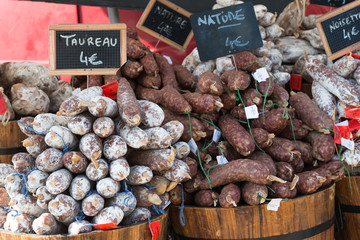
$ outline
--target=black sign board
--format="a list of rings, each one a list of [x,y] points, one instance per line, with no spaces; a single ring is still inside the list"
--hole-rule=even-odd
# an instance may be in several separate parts
[[[310,0],[310,3],[313,4],[329,6],[334,7],[340,7],[354,1],[355,0]]]
[[[107,75],[114,75],[119,68],[126,62],[126,24],[78,24],[76,25],[51,25],[49,29],[50,35],[50,73],[58,75],[92,75],[96,74]]]
[[[360,1],[355,1],[345,6],[340,8],[339,8],[316,19],[316,25],[319,30],[322,41],[323,41],[324,47],[329,59],[332,60],[337,58],[343,55],[360,47]]]
[[[252,3],[248,2],[223,8],[191,15],[190,19],[194,34],[195,39],[201,60],[204,61],[231,54],[261,47],[263,44]]]
[[[142,15],[137,24],[137,28],[138,28],[176,48],[181,50],[185,50],[191,39],[193,35],[192,31],[189,17],[190,13],[170,2],[166,0],[151,0]]]

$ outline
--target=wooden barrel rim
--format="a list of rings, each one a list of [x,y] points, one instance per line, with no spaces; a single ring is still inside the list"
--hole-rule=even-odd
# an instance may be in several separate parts
[[[91,235],[98,234],[109,232],[113,232],[125,230],[128,231],[135,231],[139,228],[144,226],[144,225],[148,226],[149,223],[147,219],[146,222],[142,222],[134,225],[128,226],[121,226],[120,225],[118,229],[107,230],[103,231],[104,230],[96,230],[86,233],[82,233],[74,235],[65,234],[49,235],[27,234],[29,233],[15,233],[1,229],[0,232],[0,239],[14,239],[10,236],[21,236],[21,239],[34,240],[40,240],[44,239],[49,240],[67,240],[71,238],[72,237],[76,237],[76,239],[80,239],[84,240],[87,239],[91,240],[95,238]],[[169,210],[167,209],[164,214],[155,218],[151,219],[151,222],[158,221],[164,221],[167,219]],[[163,229],[160,230],[163,231]]]
[[[249,239],[256,240],[300,240],[309,238],[313,237],[330,229],[334,226],[335,220],[335,212],[330,212],[328,218],[323,220],[320,224],[309,226],[309,228],[300,230],[298,231],[280,234],[261,237],[243,238],[222,238],[228,240],[251,240]],[[255,206],[242,205],[236,208],[210,208],[194,206],[185,206],[185,211],[188,213],[193,211],[195,215],[202,209],[212,210],[216,211],[216,215],[222,215],[222,213],[229,211],[234,211],[233,215],[236,213],[236,209],[244,210],[245,213],[247,209],[261,208],[266,209],[268,203]],[[335,183],[326,188],[320,190],[310,195],[305,195],[292,199],[285,201],[281,202],[285,204],[288,202],[296,203],[296,201],[302,201],[303,199],[313,195],[321,194],[325,194],[325,191],[333,191],[335,194]],[[206,240],[222,239],[218,237],[216,239],[214,235],[211,239],[207,236],[202,236],[206,238],[202,238],[197,236],[184,236],[184,231],[180,230],[179,232],[176,231],[176,227],[173,227],[176,235],[185,240],[201,240],[208,239]],[[178,213],[179,206],[171,206],[170,212],[170,217],[172,221],[176,217],[171,215]],[[178,218],[180,217],[176,216]]]

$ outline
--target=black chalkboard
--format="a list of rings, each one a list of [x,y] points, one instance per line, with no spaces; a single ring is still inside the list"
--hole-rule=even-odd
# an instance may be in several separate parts
[[[119,69],[124,61],[123,56],[126,52],[125,42],[122,38],[122,34],[120,29],[115,30],[113,25],[109,24],[110,29],[103,29],[108,25],[104,24],[98,25],[80,25],[59,25],[53,25],[58,27],[57,31],[52,31],[50,44],[53,48],[50,54],[52,60],[50,65],[55,68],[49,70],[63,71],[79,71],[89,75],[89,72],[96,72],[97,75],[100,71],[104,74],[108,73],[109,69],[114,69],[111,71],[116,73],[115,70]],[[117,25],[122,25],[124,32],[127,27],[123,24],[114,24]]]
[[[190,13],[173,4],[168,1],[164,0],[151,0],[137,24],[137,27],[141,30],[181,50],[185,50],[193,35],[190,21],[189,17]]]
[[[103,30],[82,31],[76,30],[78,31],[56,31],[56,57],[57,69],[77,69],[100,68],[120,68],[120,31],[112,30],[111,31]]]
[[[310,3],[313,4],[328,6],[335,7],[340,7],[345,5],[349,3],[355,1],[353,0],[310,0]]]
[[[360,1],[356,1],[341,8],[339,8],[334,11],[324,15],[320,17],[316,20],[320,35],[324,44],[325,50],[330,60],[337,58],[359,47],[360,43]]]
[[[249,2],[219,9],[191,15],[190,19],[193,30],[196,43],[201,60],[204,61],[231,54],[261,47],[263,44],[255,14],[253,8],[253,4]]]

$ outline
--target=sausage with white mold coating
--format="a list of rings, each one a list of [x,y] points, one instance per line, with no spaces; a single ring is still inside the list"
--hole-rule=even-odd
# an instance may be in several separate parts
[[[151,190],[144,186],[133,186],[132,189],[133,189],[133,193],[137,201],[137,206],[140,207],[148,207],[154,205],[152,204],[158,205],[162,202],[159,196],[152,190]]]
[[[61,229],[61,227],[59,223],[58,223],[53,215],[49,213],[44,213],[34,220],[32,224],[32,228],[36,234],[43,235],[50,235],[59,234]]]
[[[169,170],[173,166],[176,153],[174,148],[169,148],[167,149],[145,150],[135,150],[130,153],[127,158],[128,162],[130,166],[138,165],[142,165],[150,167],[151,170],[156,171],[162,171]]]
[[[36,198],[28,194],[28,195],[19,194],[14,197],[11,200],[9,204],[12,208],[20,213],[24,213],[33,216],[37,217],[41,215],[42,213],[46,212],[46,210],[41,208],[37,205]]]
[[[172,120],[165,123],[162,127],[163,128],[170,134],[171,140],[171,144],[175,144],[180,139],[184,132],[184,126],[181,122],[176,120]]]
[[[36,133],[27,127],[28,127],[32,126],[32,122],[33,124],[35,118],[33,117],[27,116],[29,117],[21,117],[19,121],[18,122],[19,129],[27,136],[29,137],[33,135],[36,135]]]
[[[37,156],[36,161],[36,165],[39,170],[46,172],[53,172],[63,167],[62,155],[62,151],[59,150],[55,148],[48,148],[39,155]]]
[[[332,136],[327,134],[325,134],[318,132],[310,132],[307,137],[306,140],[311,144],[312,148],[312,154],[313,158],[318,159],[316,160],[327,162],[331,160],[335,153],[334,141]]]
[[[72,176],[72,175],[68,170],[64,169],[60,169],[50,174],[48,178],[47,177],[46,186],[47,190],[52,194],[56,195],[61,193],[68,189],[71,183],[73,177]]]
[[[98,214],[104,207],[105,201],[103,197],[98,194],[94,193],[86,197],[82,200],[82,209],[85,215],[88,216],[92,217]]]
[[[115,160],[124,156],[127,152],[127,147],[126,143],[120,136],[116,135],[111,135],[113,136],[109,136],[104,142],[103,146],[103,153],[106,158],[107,159],[111,161]]]
[[[25,213],[17,215],[13,212],[9,212],[7,216],[6,223],[5,221],[4,226],[5,230],[10,231],[13,233],[31,233],[32,231],[32,229],[33,217],[32,217]]]
[[[26,185],[29,192],[34,193],[35,193],[38,188],[42,186],[45,186],[46,180],[48,178],[49,174],[39,170],[35,170],[33,171],[27,175],[27,180]]]
[[[268,194],[268,190],[266,186],[266,185],[251,183],[253,182],[244,182],[241,186],[241,195],[243,200],[248,204],[253,206],[256,205],[261,204],[265,202],[265,198],[267,198]]]
[[[100,159],[96,162],[98,163],[98,167],[97,169],[93,162],[92,162],[87,166],[86,171],[86,175],[89,179],[93,181],[97,181],[103,178],[107,175],[109,171],[109,167],[107,162],[103,159]]]
[[[149,143],[145,146],[141,148],[143,149],[159,149],[166,148],[170,147],[173,139],[169,132],[165,129],[161,127],[153,127],[144,130],[146,134],[147,134],[149,139]]]
[[[133,225],[134,225],[141,222],[146,221],[151,218],[151,211],[144,207],[137,207],[132,213],[127,216],[126,215],[121,223],[121,224],[126,226]]]
[[[68,122],[68,118],[63,116],[58,116],[54,114],[50,113],[42,113],[44,114],[40,114],[36,115],[32,123],[31,124],[32,128],[37,132],[42,133],[40,134],[44,135],[49,131],[51,127],[56,126],[62,126],[66,127]]]
[[[175,149],[176,153],[176,158],[179,159],[183,159],[187,157],[189,155],[190,151],[190,147],[187,143],[183,141],[179,141],[174,144],[173,147]]]
[[[50,193],[48,191],[46,187],[47,186],[41,186],[36,190],[36,194],[33,196],[37,198],[36,202],[39,207],[46,210],[48,209],[48,204],[51,200],[55,198],[55,195],[53,195]]]
[[[161,126],[164,120],[165,116],[164,117],[164,112],[160,107],[160,106],[153,102],[145,100],[138,100],[138,102],[140,106],[141,112],[142,124],[147,127],[156,127]]]
[[[87,195],[91,188],[92,184],[88,178],[84,175],[77,175],[72,181],[70,185],[69,192],[71,197],[78,201],[84,199],[86,195]]]
[[[76,137],[68,128],[60,126],[54,126],[49,129],[50,132],[45,135],[45,141],[48,146],[53,147],[59,149],[70,149],[74,147],[78,144],[78,140]]]
[[[119,110],[115,101],[107,97],[103,96],[97,96],[87,103],[85,102],[88,106],[87,106],[89,111],[93,116],[98,117],[114,117],[118,114],[118,110]]]
[[[133,185],[140,185],[148,183],[152,180],[153,176],[153,174],[152,170],[148,167],[146,166],[137,165],[130,167],[130,173],[127,179],[128,184]]]
[[[224,186],[221,191],[219,197],[219,203],[221,207],[228,208],[237,207],[238,202],[239,203],[241,196],[241,191],[239,187],[236,185],[231,183],[229,184]]]
[[[134,210],[136,206],[137,202],[135,196],[129,191],[127,192],[122,192],[118,194],[112,198],[107,200],[106,203],[107,208],[109,206],[117,205],[118,206],[122,209],[124,213],[124,217],[129,216]]]
[[[330,69],[327,66],[316,59],[311,59],[305,63],[306,70],[313,79],[317,81],[330,92],[339,98],[343,102],[348,105],[356,106],[359,105],[360,100],[359,95],[355,86],[354,86],[348,81],[342,77],[338,75]],[[313,128],[317,131],[318,129]]]
[[[101,158],[103,146],[102,141],[96,134],[93,133],[89,133],[85,135],[80,139],[79,147],[80,151],[89,159],[94,163],[95,168],[99,167],[98,166],[97,160]]]
[[[149,143],[149,139],[145,131],[138,127],[131,127],[127,125],[123,122],[119,121],[116,125],[115,129],[117,134],[121,136],[124,140],[128,146],[137,149],[145,146]]]
[[[115,196],[115,194],[119,192],[120,190],[120,183],[116,181],[109,177],[107,177],[98,181],[96,185],[96,189],[97,191],[102,197],[107,198],[111,198]]]
[[[92,227],[90,223],[86,220],[81,220],[80,222],[76,221],[70,224],[68,228],[68,234],[72,235],[76,235],[80,233],[85,233],[90,232],[92,231]]]
[[[116,225],[119,225],[122,220],[124,216],[124,214],[120,207],[116,205],[108,207],[107,207],[103,209],[93,218],[92,222],[95,224],[99,224],[112,223]]]
[[[121,181],[128,177],[130,173],[130,168],[128,163],[125,158],[120,158],[116,160],[110,162],[109,173],[112,179],[113,179],[116,181]]]
[[[35,160],[30,154],[26,153],[17,153],[13,155],[11,160],[13,164],[15,171],[19,172],[17,173],[25,174],[27,173],[34,168],[35,164]]]
[[[188,180],[191,179],[189,166],[185,162],[181,160],[175,159],[172,168],[164,172],[164,176],[169,180],[172,182],[180,183]]]
[[[222,132],[227,140],[241,155],[246,156],[250,155],[255,149],[255,145],[250,135],[242,126],[239,122],[230,116],[228,115],[225,115],[221,116],[218,122],[220,128]]]
[[[125,78],[121,78],[119,82],[117,93],[117,102],[121,119],[128,125],[132,127],[134,127],[140,125],[141,121],[140,107],[138,103],[134,92],[129,83]]]
[[[88,164],[88,160],[87,159],[81,152],[77,151],[70,151],[72,152],[67,152],[63,155],[62,160],[65,167],[70,171],[77,174],[85,172],[86,168]]]
[[[4,183],[6,191],[10,197],[10,198],[14,198],[14,197],[22,192],[22,188],[23,184],[22,178],[20,175],[16,175],[16,173],[8,175],[7,175],[4,180]]]
[[[68,129],[74,134],[83,136],[91,131],[92,127],[94,121],[92,116],[88,113],[83,113],[78,115],[70,117],[67,125]]]
[[[205,125],[199,120],[193,117],[190,117],[191,125],[192,135],[190,135],[190,126],[189,117],[185,115],[178,115],[168,110],[164,109],[165,117],[164,122],[169,123],[167,122],[173,121],[175,120],[179,122],[184,126],[184,130],[182,135],[180,139],[186,142],[190,141],[191,137],[192,138],[196,141],[198,141],[203,138],[206,137],[206,132]]]
[[[111,118],[107,117],[98,117],[94,122],[93,127],[94,133],[98,136],[102,138],[106,138],[110,136],[114,131],[115,130],[115,126],[114,122]]]
[[[45,137],[42,135],[32,135],[25,139],[22,144],[30,155],[35,158],[45,150],[49,147],[45,142]]]

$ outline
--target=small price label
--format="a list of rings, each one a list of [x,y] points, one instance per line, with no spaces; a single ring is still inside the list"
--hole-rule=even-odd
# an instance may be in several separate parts
[[[245,112],[247,119],[255,119],[259,118],[259,115],[258,110],[256,105],[252,105],[248,107],[245,107]]]
[[[225,156],[219,155],[221,156],[217,156],[216,158],[219,165],[223,165],[228,163],[228,161]]]
[[[347,139],[351,139],[352,135],[349,126],[348,121],[345,121],[335,125],[333,131],[334,129],[335,134],[334,135],[334,142],[338,144],[341,144],[341,138]]]
[[[351,119],[353,120],[350,120],[348,124],[349,124],[349,128],[351,132],[356,131],[354,130],[359,130],[360,128],[360,124],[359,120]]]
[[[275,198],[273,199],[269,202],[267,206],[267,210],[272,211],[278,211],[279,206],[280,208],[280,202],[283,200],[280,198]]]
[[[300,91],[302,86],[302,76],[300,75],[295,74],[291,74],[290,77],[290,89],[291,89],[295,90]]]
[[[107,230],[120,228],[113,223],[106,223],[104,224],[94,224],[93,227],[100,230]]]
[[[352,151],[353,149],[354,151],[354,141],[347,139],[341,138],[341,145]]]
[[[345,117],[351,119],[360,119],[360,107],[351,107],[353,106],[344,108],[345,113]]]
[[[163,57],[167,60],[170,65],[174,64],[173,63],[170,57],[166,55],[163,55]]]
[[[103,96],[104,96],[108,97],[112,99],[116,99],[117,95],[118,85],[118,80],[115,80],[102,86],[101,87],[103,90]]]
[[[221,136],[221,132],[216,129],[214,131],[212,140],[215,142],[218,142]]]
[[[161,221],[156,221],[151,223],[150,222],[149,226],[152,236],[152,240],[156,240],[159,236],[161,232],[160,224],[158,223]]]
[[[8,109],[7,105],[4,98],[3,94],[0,90],[0,115],[1,115],[5,114]]]
[[[265,67],[261,68],[260,68],[255,71],[252,75],[256,81],[260,82],[264,82],[270,77]]]
[[[197,153],[197,148],[198,148],[196,143],[192,137],[191,139],[188,143],[189,147],[190,147],[190,151],[194,154],[196,155]]]

